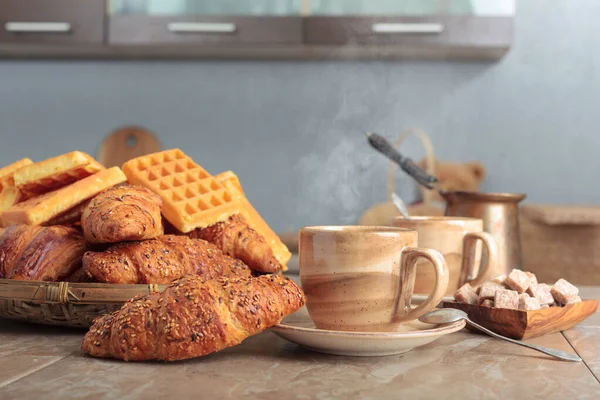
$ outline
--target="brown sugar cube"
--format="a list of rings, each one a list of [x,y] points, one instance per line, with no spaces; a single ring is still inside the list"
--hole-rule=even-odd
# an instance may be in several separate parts
[[[495,296],[494,300],[494,304],[496,308],[512,309],[519,309],[519,296],[518,292],[512,290],[502,289],[501,290],[497,290]]]
[[[567,304],[570,299],[578,295],[579,291],[578,288],[573,285],[567,281],[563,279],[559,279],[551,288],[551,293],[556,301],[561,304]]]
[[[576,296],[570,299],[569,300],[566,304],[572,304],[581,302],[582,300],[580,296]]]
[[[536,275],[530,272],[526,271],[525,270],[525,274],[530,277],[530,285],[537,285],[538,283],[538,281]]]
[[[503,284],[507,277],[506,274],[501,274],[491,279],[491,283],[492,282],[500,284]]]
[[[548,305],[553,303],[554,299],[551,293],[551,286],[546,284],[535,284],[537,285],[532,285],[527,289],[527,293],[532,297],[537,298],[541,305]]]
[[[454,298],[458,303],[475,304],[475,305],[479,304],[479,297],[476,293],[476,290],[471,285],[467,283],[457,290],[454,295]]]
[[[486,307],[494,307],[494,301],[490,299],[486,299],[479,305]]]
[[[523,310],[525,311],[532,310],[536,310],[540,309],[540,304],[538,299],[534,297],[529,296],[527,293],[522,293],[524,294],[519,295],[519,310]]]
[[[516,291],[520,294],[525,292],[531,284],[531,277],[524,272],[518,269],[513,269],[510,273],[504,282],[504,283],[508,288]]]
[[[493,282],[485,282],[480,288],[479,294],[480,300],[494,299],[497,290],[501,290],[506,288],[501,284]]]

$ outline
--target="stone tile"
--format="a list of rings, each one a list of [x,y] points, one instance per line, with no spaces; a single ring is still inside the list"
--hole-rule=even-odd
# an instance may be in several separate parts
[[[62,359],[79,349],[79,343],[85,331],[51,327],[16,322],[0,319],[0,387],[6,386],[12,382]]]
[[[584,365],[558,361],[527,349],[481,335],[462,331],[439,340],[405,355],[363,358],[330,356],[304,350],[270,333],[264,333],[246,340],[242,345],[198,359],[168,364],[155,362],[133,363],[91,358],[78,351],[46,368],[33,373],[1,389],[0,394],[1,399],[33,398],[60,399],[75,397],[99,399],[174,398],[187,398],[193,395],[202,398],[286,399],[333,398],[356,399],[441,398],[483,398],[498,399],[535,397],[593,399],[600,389],[600,385]],[[530,342],[568,351],[572,349],[560,333],[530,340]]]
[[[84,331],[50,327],[0,320],[0,398],[4,400],[27,398],[57,399],[72,398],[125,399],[166,397],[172,398],[196,396],[200,398],[297,399],[320,398],[372,399],[423,398],[487,398],[494,399],[538,397],[548,399],[596,399],[600,385],[584,364],[557,361],[540,353],[481,335],[464,331],[453,334],[405,355],[365,358],[329,356],[304,350],[270,333],[264,333],[246,340],[242,345],[202,358],[169,364],[156,362],[131,363],[90,358],[78,349]],[[566,332],[527,340],[532,343],[572,352],[568,339],[598,377],[600,370],[600,322],[595,314],[575,329]],[[583,287],[583,298],[598,298],[600,289]]]
[[[595,287],[587,286],[579,286],[580,292],[580,297],[583,299],[593,299],[600,300],[600,287],[596,286]],[[594,327],[592,326],[600,327],[600,311],[584,320],[577,326],[582,327]]]
[[[564,335],[571,345],[584,360],[588,367],[600,381],[600,327],[576,327],[578,328],[563,332]]]

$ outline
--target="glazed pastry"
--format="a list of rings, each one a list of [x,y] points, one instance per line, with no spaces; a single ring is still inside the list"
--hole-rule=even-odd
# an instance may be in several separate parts
[[[161,218],[161,211],[162,201],[160,197],[147,189],[139,186],[122,186],[109,189],[94,197],[89,204],[83,211],[81,220],[85,238],[90,243],[116,243],[126,241],[144,240],[156,238],[164,233]]]
[[[266,242],[264,238],[253,229],[249,227],[244,219],[241,215],[237,214],[229,217],[226,221],[220,222],[203,229],[197,229],[189,233],[189,237],[203,239],[214,244],[226,254],[232,257],[239,259],[245,263],[254,271],[265,273],[272,273],[280,271],[283,267],[274,256],[270,246]]]
[[[165,235],[158,238],[140,242],[121,243],[113,246],[102,252],[87,252],[83,258],[83,265],[88,276],[99,282],[127,284],[145,283],[166,284],[187,274],[195,274],[211,278],[223,275],[236,276],[248,276],[250,272],[249,268],[242,262],[225,255],[215,246],[203,240],[193,239],[183,236]]]
[[[171,361],[203,356],[238,344],[248,337],[258,333],[278,323],[286,315],[294,312],[305,304],[304,292],[292,281],[279,275],[265,275],[257,278],[247,277],[228,278],[224,276],[210,281],[196,276],[187,276],[170,284],[163,292],[137,297],[127,302],[119,311],[97,318],[82,342],[82,350],[94,356],[115,358],[125,360],[162,360]]]
[[[77,229],[64,226],[57,226],[47,227],[20,225],[12,225],[4,230],[0,236],[0,278],[23,280],[61,281],[73,274],[81,265],[82,256],[88,250],[86,242]]]

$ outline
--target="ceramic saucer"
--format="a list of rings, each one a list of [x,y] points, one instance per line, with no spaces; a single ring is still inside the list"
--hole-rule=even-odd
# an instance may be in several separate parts
[[[412,321],[401,326],[398,331],[390,332],[352,332],[325,330],[317,329],[307,313],[305,306],[297,312],[287,317],[279,324],[271,328],[272,332],[283,338],[304,348],[321,353],[350,356],[379,356],[399,354],[407,352],[415,348],[428,344],[445,335],[461,330],[465,325],[465,320],[448,324],[434,325],[422,323],[418,321]]]

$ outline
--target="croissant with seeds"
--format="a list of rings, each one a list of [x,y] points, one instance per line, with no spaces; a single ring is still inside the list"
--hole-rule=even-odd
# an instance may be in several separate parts
[[[226,255],[214,245],[203,240],[189,238],[185,236],[164,235],[154,239],[137,242],[126,242],[114,245],[103,251],[87,251],[83,257],[83,268],[89,278],[97,282],[116,284],[167,284],[188,274],[200,275],[208,278],[212,278],[223,275],[230,276],[250,276],[250,269],[243,262]]]
[[[189,237],[202,239],[214,244],[227,255],[239,259],[249,266],[253,271],[257,271],[261,273],[275,273],[282,270],[283,266],[276,259],[271,248],[262,236],[253,229],[248,226],[244,218],[239,213],[231,216],[226,220],[205,228],[197,229],[187,234]]]
[[[162,200],[158,195],[141,186],[121,186],[109,189],[95,196],[84,209],[81,218],[82,227],[87,241],[94,244],[105,243],[117,243],[125,241],[148,240],[164,234],[161,215]]]
[[[162,292],[134,298],[126,303],[119,311],[97,318],[83,340],[81,349],[93,356],[135,361],[148,360],[181,360],[206,355],[238,344],[248,337],[258,333],[278,323],[286,315],[294,312],[304,305],[305,297],[300,287],[291,280],[279,275],[265,275],[258,277],[239,277],[233,278],[221,277],[212,280],[190,275],[172,283]]]

